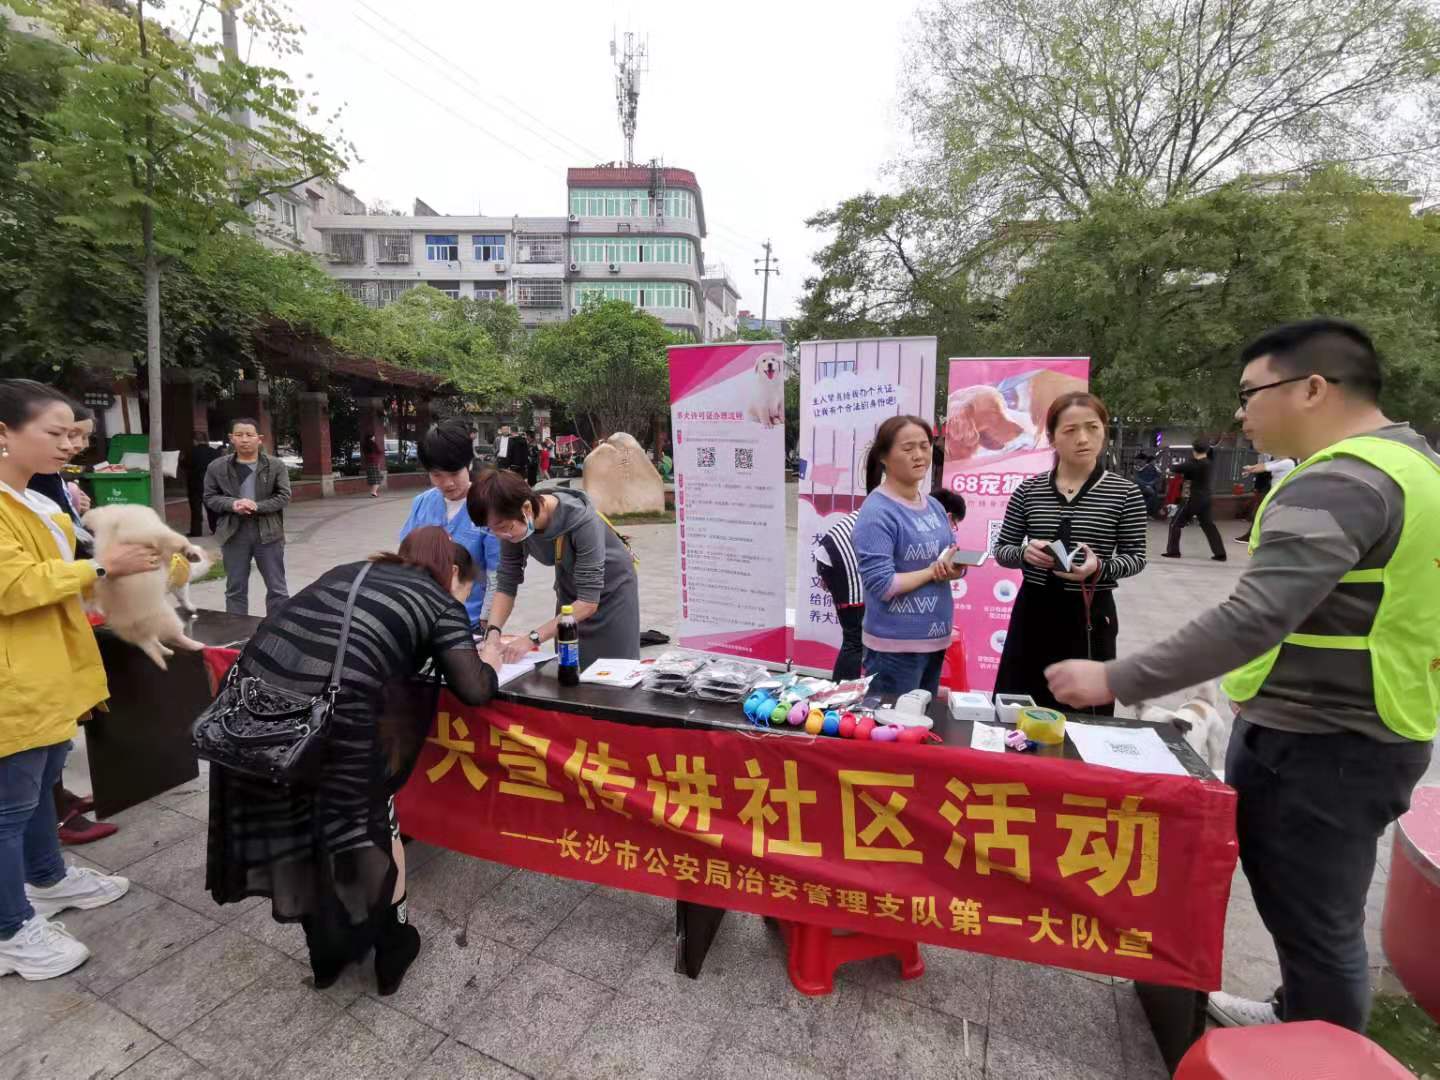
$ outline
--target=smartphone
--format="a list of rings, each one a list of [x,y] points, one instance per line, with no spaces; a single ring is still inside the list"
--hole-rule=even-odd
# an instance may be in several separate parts
[[[953,565],[980,566],[988,560],[989,552],[984,550],[965,550],[957,548],[951,552],[950,560]]]

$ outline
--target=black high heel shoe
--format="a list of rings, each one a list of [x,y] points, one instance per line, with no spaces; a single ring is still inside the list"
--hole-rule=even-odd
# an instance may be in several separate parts
[[[390,996],[398,990],[409,967],[417,957],[421,947],[420,933],[413,926],[397,922],[385,928],[375,946],[375,971],[379,996]]]

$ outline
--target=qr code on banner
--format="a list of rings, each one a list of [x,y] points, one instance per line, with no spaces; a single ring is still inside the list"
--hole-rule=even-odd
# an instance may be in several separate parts
[[[987,522],[987,550],[993,553],[996,547],[1003,525],[1003,519],[993,519]]]
[[[734,451],[734,467],[738,470],[753,470],[754,454],[754,449],[750,447],[737,447]]]
[[[714,468],[716,464],[716,447],[709,447],[701,446],[697,448],[697,463],[699,468]]]

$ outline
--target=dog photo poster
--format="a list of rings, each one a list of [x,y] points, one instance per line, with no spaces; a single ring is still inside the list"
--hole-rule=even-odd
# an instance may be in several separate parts
[[[785,423],[784,412],[785,350],[782,342],[676,346],[670,348],[671,414],[681,592],[681,647],[769,663],[786,662],[786,572]]]
[[[949,393],[943,429],[944,486],[963,495],[968,513],[955,532],[961,548],[993,550],[1011,493],[1027,478],[1054,466],[1044,422],[1050,405],[1062,394],[1088,388],[1089,357],[1032,357],[1028,358],[951,358],[949,365]],[[1020,586],[1021,571],[1003,568],[991,558],[951,585],[955,599],[954,628],[964,639],[969,688],[988,692],[992,690],[1014,602]]]
[[[827,674],[833,669],[842,635],[833,603],[816,572],[814,549],[831,526],[860,506],[865,497],[865,460],[879,425],[892,416],[909,414],[933,421],[935,406],[937,338],[928,336],[805,342],[800,345],[799,489],[797,523],[797,588],[792,656],[795,664]]]

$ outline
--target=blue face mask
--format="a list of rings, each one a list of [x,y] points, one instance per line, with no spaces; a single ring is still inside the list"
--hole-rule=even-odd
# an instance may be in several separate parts
[[[535,528],[533,518],[525,517],[525,530],[520,542],[525,541],[534,534]]]

